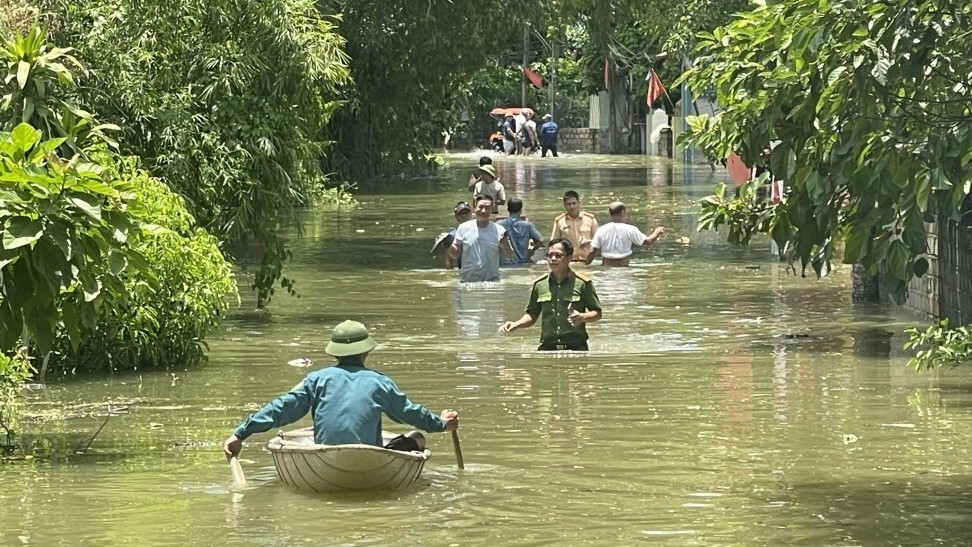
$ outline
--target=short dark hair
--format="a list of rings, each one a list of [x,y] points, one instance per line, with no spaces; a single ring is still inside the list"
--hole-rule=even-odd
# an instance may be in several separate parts
[[[522,211],[523,207],[523,202],[518,198],[514,197],[509,200],[507,204],[507,209],[510,214],[518,214]]]
[[[579,202],[580,198],[578,192],[571,190],[569,190],[564,193],[563,198],[565,202],[569,199],[572,198],[577,199]]]
[[[612,216],[616,216],[622,214],[626,210],[626,206],[622,203],[619,203],[613,207],[609,207],[609,214]]]
[[[558,244],[562,246],[563,249],[566,256],[572,256],[574,251],[573,245],[568,239],[564,238],[558,238],[549,242],[548,247],[548,251]]]
[[[477,203],[482,200],[486,200],[490,202],[492,204],[494,200],[492,196],[487,194],[478,194],[474,196],[474,204]]]
[[[487,156],[482,156],[479,161],[479,165],[481,166],[489,164],[490,165],[492,164],[492,160],[491,157]]]

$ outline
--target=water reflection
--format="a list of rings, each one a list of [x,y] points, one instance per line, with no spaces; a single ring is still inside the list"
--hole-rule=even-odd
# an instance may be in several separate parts
[[[485,338],[496,338],[500,326],[505,319],[502,314],[502,308],[497,304],[504,294],[497,283],[473,283],[461,285],[452,290],[455,323],[458,327],[460,336],[471,341],[481,340]]]

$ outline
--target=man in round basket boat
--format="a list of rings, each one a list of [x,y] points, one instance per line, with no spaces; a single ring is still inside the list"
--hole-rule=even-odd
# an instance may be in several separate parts
[[[311,411],[313,419],[315,443],[328,445],[359,444],[382,446],[382,412],[396,422],[410,425],[425,432],[441,432],[457,430],[459,413],[446,409],[437,417],[424,407],[409,400],[393,380],[364,366],[367,355],[378,345],[361,322],[346,320],[335,327],[325,352],[339,360],[335,365],[309,373],[304,380],[290,391],[273,400],[245,420],[224,443],[223,448],[228,459],[239,455],[243,440],[254,434],[291,424]],[[410,434],[392,439],[385,447],[401,450],[424,450],[424,437]]]

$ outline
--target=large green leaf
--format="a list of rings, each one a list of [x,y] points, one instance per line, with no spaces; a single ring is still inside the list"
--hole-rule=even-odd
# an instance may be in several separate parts
[[[67,199],[70,202],[92,218],[100,221],[102,218],[102,214],[101,207],[94,203],[94,199],[80,196],[72,196]]]
[[[16,249],[30,244],[41,238],[44,232],[43,223],[38,219],[22,216],[14,216],[8,218],[4,226],[3,241],[3,245],[4,249],[9,250]]]
[[[89,272],[80,272],[80,276],[81,285],[85,302],[91,302],[97,299],[101,294],[102,282]]]
[[[17,81],[18,87],[22,90],[26,88],[27,80],[30,73],[31,67],[30,63],[26,61],[22,60],[18,62],[17,77]]]
[[[108,264],[110,272],[115,276],[119,276],[125,269],[128,263],[128,261],[124,253],[116,251],[112,251],[108,257]]]
[[[20,154],[24,154],[41,138],[41,132],[35,129],[29,124],[25,123],[21,123],[14,128],[10,135],[11,141],[19,150]]]

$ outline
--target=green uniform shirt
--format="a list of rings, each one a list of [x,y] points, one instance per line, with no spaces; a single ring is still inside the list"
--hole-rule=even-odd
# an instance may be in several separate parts
[[[573,327],[567,319],[571,307],[581,313],[594,310],[601,310],[599,300],[590,277],[585,274],[578,274],[572,271],[563,282],[557,283],[552,275],[548,273],[534,282],[526,312],[534,317],[541,316],[541,344],[547,345],[564,344],[588,340],[585,322]]]

